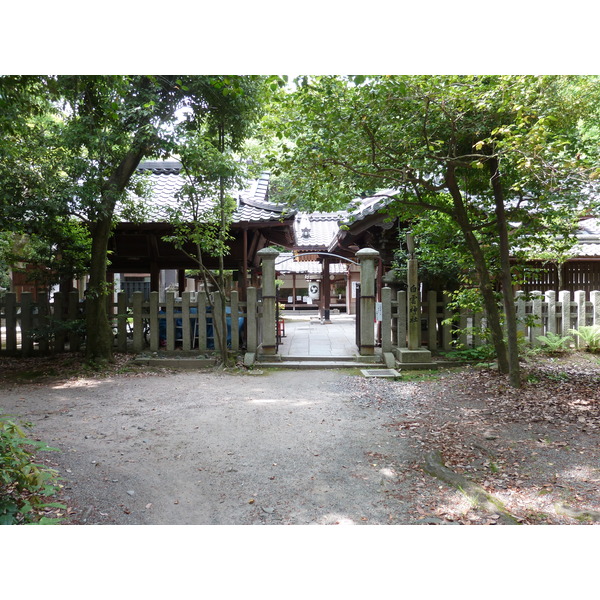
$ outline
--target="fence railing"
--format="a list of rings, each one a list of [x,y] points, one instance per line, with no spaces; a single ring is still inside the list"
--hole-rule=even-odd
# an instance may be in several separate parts
[[[178,299],[173,292],[167,293],[166,302],[159,302],[158,292],[151,292],[149,301],[144,301],[143,292],[133,292],[130,302],[124,292],[118,294],[116,303],[109,306],[113,328],[115,350],[122,352],[196,350],[200,352],[219,351],[219,336],[214,334],[225,310],[227,326],[227,345],[234,351],[260,352],[263,331],[262,306],[258,288],[247,289],[247,301],[241,302],[234,290],[224,307],[216,295],[213,301],[214,308],[210,307],[206,294],[186,292]],[[0,355],[30,355],[70,351],[79,352],[85,343],[83,323],[85,307],[75,291],[67,295],[55,294],[52,302],[41,295],[35,303],[30,293],[23,293],[19,303],[14,293],[7,293],[0,300]],[[567,336],[570,329],[577,329],[584,325],[600,325],[600,291],[570,293],[549,291],[544,294],[533,292],[527,295],[519,291],[516,296],[516,307],[520,334],[533,345],[539,344],[537,337],[549,333]],[[456,314],[449,310],[449,299],[442,293],[430,291],[421,305],[421,344],[432,351],[453,349],[457,344],[465,348],[478,347],[487,341],[480,335],[480,327],[486,324],[486,314],[467,311]],[[381,345],[384,352],[396,347],[407,347],[407,292],[400,292],[393,298],[390,288],[383,288],[382,293]]]
[[[540,345],[539,336],[551,333],[563,336],[569,335],[569,330],[591,325],[600,325],[600,291],[589,292],[589,300],[585,291],[578,291],[573,294],[567,291],[559,291],[558,298],[554,290],[543,293],[534,291],[527,295],[523,292],[516,292],[516,306],[519,334],[533,346]],[[473,348],[485,344],[487,340],[480,333],[486,324],[486,316],[484,312],[463,311],[457,314],[448,309],[449,301],[445,294],[430,290],[421,306],[421,344],[432,351],[440,350],[448,351],[459,346],[463,348]],[[382,351],[389,351],[394,347],[407,347],[407,293],[403,291],[397,293],[396,298],[392,300],[390,288],[383,288],[382,293],[383,312],[382,331]],[[386,303],[390,306],[389,311],[391,317],[386,318]],[[579,339],[576,335],[573,342],[577,344]]]
[[[159,302],[159,292],[151,292],[149,301],[145,301],[142,291],[134,292],[129,301],[125,292],[117,294],[117,302],[109,305],[109,314],[112,326],[115,349],[120,352],[173,351],[177,348],[186,351],[196,350],[201,353],[220,350],[221,340],[226,340],[227,345],[234,353],[243,349],[255,353],[261,344],[262,307],[255,287],[247,289],[247,301],[241,302],[236,291],[232,291],[224,307],[216,293],[210,302],[205,292],[186,292],[178,299],[173,292],[166,293],[166,302]],[[0,301],[0,355],[20,355],[25,356],[61,352],[79,352],[86,342],[84,322],[85,303],[79,301],[77,292],[66,295],[55,293],[52,303],[42,296],[34,303],[31,293],[23,293],[20,302],[16,302],[16,293],[7,293]],[[223,314],[226,322],[226,335],[221,334]]]

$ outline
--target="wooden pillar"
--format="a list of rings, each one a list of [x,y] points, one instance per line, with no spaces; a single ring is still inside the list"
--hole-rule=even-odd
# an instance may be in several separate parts
[[[330,261],[328,257],[323,258],[322,279],[322,298],[321,303],[323,308],[322,317],[324,323],[331,323],[330,316],[330,295],[331,297],[330,288],[331,288],[330,281]]]
[[[293,293],[292,300],[292,310],[295,311],[296,309],[296,273],[292,273],[292,289]]]
[[[392,333],[391,329],[392,321],[392,290],[388,287],[381,288],[382,315],[381,330],[381,347],[383,353],[392,352]]]
[[[247,325],[247,338],[246,343],[247,353],[253,355],[256,353],[258,345],[257,336],[258,338],[257,309],[257,290],[252,286],[248,288],[246,319]],[[250,360],[253,362],[254,358]]]
[[[114,279],[114,271],[108,271],[106,277],[107,287],[108,291],[107,296],[107,312],[109,320],[114,316],[115,312]]]
[[[159,292],[160,270],[157,262],[152,261],[150,268],[150,288],[152,292]]]
[[[186,287],[185,269],[178,269],[178,296],[181,297],[185,291]]]
[[[240,290],[240,300],[245,302],[247,299],[248,275],[248,233],[247,229],[243,229],[243,253],[242,262],[240,268],[240,278],[241,278],[239,290]]]

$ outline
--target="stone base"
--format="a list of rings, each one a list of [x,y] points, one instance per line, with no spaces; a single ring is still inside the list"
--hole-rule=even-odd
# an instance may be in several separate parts
[[[389,369],[393,369],[395,366],[396,361],[393,353],[391,352],[382,352],[383,356],[384,362],[388,370]]]
[[[416,363],[429,363],[432,361],[431,356],[431,352],[425,348],[421,348],[414,350],[410,350],[407,348],[396,348],[396,357],[399,363],[408,365]]]

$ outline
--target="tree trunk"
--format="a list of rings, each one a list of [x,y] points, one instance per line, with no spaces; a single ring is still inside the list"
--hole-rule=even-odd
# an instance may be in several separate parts
[[[108,289],[106,280],[108,243],[111,234],[114,211],[118,199],[125,189],[137,166],[147,150],[144,146],[130,150],[103,187],[100,202],[100,208],[97,212],[98,217],[91,227],[92,241],[92,252],[88,290],[86,301],[86,330],[87,334],[86,351],[86,360],[90,362],[104,362],[113,360],[113,347],[112,330],[108,320],[107,307],[107,298],[113,291]]]
[[[479,281],[479,287],[482,294],[493,344],[497,354],[498,368],[501,373],[509,373],[509,366],[499,310],[485,258],[478,241],[473,233],[469,220],[456,179],[454,168],[449,166],[445,176],[447,187],[453,199],[454,207],[453,215],[463,234],[468,248],[473,258]]]
[[[95,223],[92,230],[92,252],[88,290],[86,298],[86,328],[87,332],[86,355],[87,362],[96,362],[113,361],[113,347],[112,330],[108,321],[107,308],[107,297],[110,292],[107,288],[106,280],[107,270],[107,251],[111,228],[111,218],[103,218]]]
[[[497,228],[499,239],[502,293],[504,303],[508,345],[509,380],[512,387],[521,387],[521,382],[518,345],[516,312],[510,262],[510,253],[507,222],[504,205],[504,197],[500,177],[498,159],[494,157],[488,162],[496,208]]]

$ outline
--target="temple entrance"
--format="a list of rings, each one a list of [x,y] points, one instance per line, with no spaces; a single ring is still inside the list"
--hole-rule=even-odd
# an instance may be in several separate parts
[[[311,310],[304,310],[302,315],[281,311],[281,304],[278,297],[276,279],[281,272],[282,259],[278,261],[279,252],[271,248],[259,251],[262,264],[262,318],[263,318],[261,355],[297,356],[312,357],[376,357],[376,262],[379,257],[378,251],[368,248],[358,251],[356,255],[357,261],[333,254],[321,252],[312,252],[327,258],[334,257],[359,267],[359,280],[351,287],[358,310],[344,312],[332,312],[329,294],[329,263],[323,270],[321,277],[327,283],[323,286],[326,295],[321,294],[319,301]],[[361,289],[360,298],[356,298],[357,289]],[[274,327],[266,326],[273,321]],[[357,311],[359,325],[357,329]]]
[[[315,251],[306,253],[282,254],[275,260],[275,268],[278,279],[278,354],[283,357],[358,357],[358,348],[356,344],[356,285],[359,275],[360,263],[349,258],[328,252]]]

